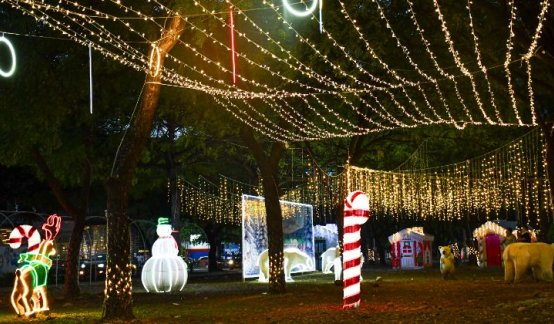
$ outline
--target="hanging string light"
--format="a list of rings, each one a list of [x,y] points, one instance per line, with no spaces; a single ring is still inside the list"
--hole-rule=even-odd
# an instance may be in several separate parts
[[[265,1],[261,10],[265,10],[284,25],[298,42],[305,45],[317,61],[325,63],[331,73],[316,72],[314,68],[294,55],[290,41],[283,42],[281,38],[252,18],[251,11],[242,9],[226,0],[227,10],[217,11],[198,1],[193,2],[201,12],[181,16],[192,33],[200,33],[216,46],[231,54],[237,60],[228,64],[209,56],[207,51],[187,39],[180,39],[178,46],[208,65],[209,69],[169,55],[165,66],[157,68],[155,44],[146,37],[146,31],[153,28],[164,29],[157,18],[116,0],[105,1],[103,6],[84,5],[72,0],[31,1],[0,0],[18,10],[34,18],[78,43],[137,70],[158,75],[162,85],[192,89],[208,94],[225,110],[267,136],[284,141],[297,141],[368,134],[388,129],[435,124],[449,124],[461,129],[469,124],[479,125],[489,124],[531,126],[536,122],[531,59],[537,48],[541,30],[547,17],[548,0],[541,1],[538,23],[529,48],[523,58],[511,59],[515,24],[520,19],[513,1],[508,3],[511,15],[508,23],[507,56],[504,65],[514,116],[500,116],[487,75],[490,69],[483,64],[469,0],[467,7],[467,19],[473,42],[472,51],[479,70],[470,72],[467,61],[463,61],[457,41],[450,32],[447,19],[437,1],[433,2],[434,14],[441,27],[442,35],[449,52],[461,74],[448,73],[438,62],[421,27],[413,9],[413,1],[407,0],[408,17],[412,22],[439,78],[433,77],[433,71],[421,69],[409,49],[401,40],[379,1],[373,0],[378,16],[390,34],[400,52],[415,72],[406,77],[379,56],[352,14],[343,2],[339,1],[342,15],[370,57],[371,62],[363,62],[356,50],[343,45],[338,37],[323,27],[320,14],[319,18],[321,34],[331,46],[331,52],[340,56],[334,59],[316,42],[299,32],[274,3]],[[524,113],[523,108],[515,106],[515,89],[512,85],[510,66],[521,59],[526,63],[527,89],[530,113]],[[199,16],[220,23],[223,31],[227,26],[247,47],[241,51],[234,48],[235,44],[192,20]],[[244,62],[264,76],[256,79],[241,75],[236,69],[236,61]],[[476,86],[476,73],[483,75],[491,103],[486,107]],[[299,104],[301,109],[315,114],[316,119],[308,123],[289,107]],[[243,89],[223,81],[218,71],[231,75],[234,80],[249,85]],[[153,2],[166,17],[180,14],[154,0]],[[468,79],[473,89],[464,94],[457,84],[460,78]],[[322,8],[322,1],[305,2],[307,8]],[[245,21],[245,29],[237,25],[231,14]],[[364,123],[358,124],[350,121],[351,114],[357,116]],[[315,9],[306,15],[317,21]],[[145,44],[152,47],[151,53],[144,53]],[[277,121],[282,119],[289,129],[285,130]],[[122,29],[132,41],[124,39]],[[449,90],[457,95],[452,101]],[[435,94],[430,100],[427,95],[431,91]],[[345,109],[334,109],[337,104]],[[531,115],[531,121],[522,120]],[[294,8],[300,8],[287,1]],[[115,14],[118,9],[122,14]]]

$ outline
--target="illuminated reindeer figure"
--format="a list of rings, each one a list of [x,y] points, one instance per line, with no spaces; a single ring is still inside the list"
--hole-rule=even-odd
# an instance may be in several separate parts
[[[42,227],[45,237],[40,243],[36,252],[29,252],[20,254],[20,258],[18,262],[23,264],[15,271],[15,278],[14,287],[11,296],[11,302],[16,312],[19,316],[24,315],[27,317],[39,312],[49,311],[46,288],[48,273],[52,265],[52,261],[50,258],[55,252],[53,241],[59,232],[61,224],[61,217],[56,215],[50,215]]]

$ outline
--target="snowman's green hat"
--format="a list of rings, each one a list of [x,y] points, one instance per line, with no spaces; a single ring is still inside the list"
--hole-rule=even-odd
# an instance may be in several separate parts
[[[169,219],[166,217],[161,217],[159,218],[158,219],[158,225],[164,225],[169,224]]]

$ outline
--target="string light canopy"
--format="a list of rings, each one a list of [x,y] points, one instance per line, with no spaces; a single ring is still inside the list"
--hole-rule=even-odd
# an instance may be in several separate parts
[[[423,221],[428,220],[453,221],[478,218],[483,222],[516,214],[521,224],[537,227],[542,219],[552,220],[552,208],[549,185],[546,175],[546,144],[538,128],[524,136],[494,151],[472,159],[444,166],[429,168],[426,159],[427,145],[423,144],[409,159],[394,171],[383,171],[349,166],[344,172],[333,177],[308,164],[311,175],[303,179],[303,184],[286,192],[280,199],[313,205],[314,221],[321,223],[335,221],[337,206],[343,202],[345,193],[354,188],[360,188],[369,196],[370,208],[376,219],[391,218],[396,221],[405,220]],[[200,176],[194,185],[181,179],[179,183],[183,213],[218,223],[240,225],[242,208],[241,199],[242,194],[262,195],[263,190],[261,184],[248,184],[220,175],[216,184]],[[265,208],[260,204],[258,213],[265,214]],[[284,209],[283,214],[286,219],[288,213]]]
[[[392,217],[397,220],[404,219],[422,220],[435,219],[447,221],[459,220],[477,216],[483,220],[503,217],[509,213],[515,213],[522,224],[536,227],[544,216],[552,221],[552,205],[550,199],[550,189],[546,173],[546,146],[540,130],[536,129],[526,135],[507,145],[480,157],[445,166],[424,169],[408,168],[389,172],[355,167],[350,167],[340,175],[331,177],[316,171],[305,185],[287,193],[282,199],[311,203],[314,207],[314,218],[321,220],[325,220],[336,211],[336,206],[341,203],[343,194],[352,188],[359,188],[367,194],[376,217]]]
[[[400,22],[393,18],[386,1],[373,0],[364,5],[363,10],[339,0],[339,15],[333,15],[333,25],[344,26],[341,30],[331,29],[322,24],[323,1],[317,0],[294,3],[284,0],[264,1],[256,8],[244,8],[229,0],[222,4],[196,0],[187,14],[177,12],[155,0],[140,3],[118,0],[108,0],[90,5],[73,0],[0,0],[0,4],[9,6],[61,33],[66,37],[103,55],[139,71],[161,74],[161,84],[195,90],[211,96],[216,104],[236,118],[275,141],[302,141],[361,135],[397,128],[412,128],[422,125],[449,124],[461,129],[469,125],[536,126],[533,57],[540,45],[540,37],[550,9],[550,1],[543,0],[538,4],[537,19],[531,27],[530,44],[514,46],[518,24],[523,18],[515,1],[508,1],[505,8],[510,14],[503,29],[498,24],[495,36],[506,35],[504,52],[498,62],[484,60],[483,51],[491,51],[487,43],[478,40],[484,24],[473,13],[477,4],[467,0],[467,6],[449,6],[433,0],[426,6],[412,0],[405,0],[405,19]],[[165,66],[157,66],[156,39],[152,39],[152,30],[162,30],[164,19],[178,14],[186,23],[185,37],[181,37],[173,54],[169,54]],[[499,83],[508,91],[500,91],[492,84],[491,75],[506,81]],[[458,37],[453,28],[462,25],[470,37]],[[381,24],[373,24],[371,32],[358,22],[370,19]],[[391,53],[380,53],[383,41],[394,45]],[[313,22],[318,23],[321,34],[316,37],[309,31]],[[300,45],[310,56],[309,62],[299,55],[297,49]],[[206,39],[212,46],[203,46],[193,40],[197,36]],[[371,37],[377,27],[386,39]],[[405,36],[403,30],[411,30],[410,39]],[[223,53],[228,55],[214,55],[214,50]],[[524,69],[517,68],[520,62],[524,63]]]

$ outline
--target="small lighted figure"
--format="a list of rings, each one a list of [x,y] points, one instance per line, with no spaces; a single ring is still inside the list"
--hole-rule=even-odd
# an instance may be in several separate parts
[[[172,235],[173,230],[167,218],[159,218],[156,232],[159,237],[154,243],[152,249],[152,257],[145,263],[142,271],[141,280],[143,285],[147,292],[169,292],[177,290],[181,291],[184,287],[188,279],[187,266],[183,259],[178,256],[178,245]]]
[[[61,217],[54,215],[50,215],[42,227],[45,236],[44,240],[40,241],[40,235],[36,229],[29,225],[22,225],[15,228],[10,235],[9,243],[12,248],[18,248],[25,237],[28,241],[28,252],[20,254],[20,258],[18,262],[23,264],[15,271],[15,278],[13,290],[11,296],[11,303],[18,316],[24,316],[28,317],[37,313],[45,312],[49,311],[46,287],[48,279],[48,273],[52,265],[52,261],[50,257],[55,254],[54,244],[53,241],[59,232],[61,224]]]

